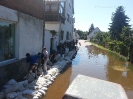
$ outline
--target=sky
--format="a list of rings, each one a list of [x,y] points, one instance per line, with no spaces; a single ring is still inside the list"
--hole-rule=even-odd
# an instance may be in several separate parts
[[[88,31],[90,27],[90,26],[93,22],[94,26],[94,27],[98,27],[101,31],[106,31],[104,32],[108,31],[109,25],[110,22],[111,24],[111,17],[113,12],[115,12],[117,7],[119,6],[123,6],[125,9],[125,13],[130,19],[129,25],[133,25],[133,0],[74,0],[74,5],[75,15],[74,13],[75,21],[75,28],[78,30],[79,29],[83,31]]]

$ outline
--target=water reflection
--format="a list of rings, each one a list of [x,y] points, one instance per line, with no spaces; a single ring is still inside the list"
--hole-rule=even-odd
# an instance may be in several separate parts
[[[97,48],[93,46],[88,46],[90,47],[86,47],[88,48],[88,54],[90,59],[90,55],[94,60],[94,57],[97,57],[98,59],[99,55],[101,55],[105,56],[106,59],[107,57],[107,62],[106,66],[107,66],[104,72],[106,72],[106,80],[117,83],[121,84],[127,93],[128,97],[131,99],[132,99],[133,95],[133,69],[129,69],[131,65],[131,64],[128,66],[127,62],[121,60],[117,57],[114,56],[116,55],[113,55],[108,52]],[[102,60],[100,57],[99,59],[102,61]],[[103,77],[102,79],[104,79]],[[132,96],[131,94],[132,92]]]
[[[72,67],[70,67],[67,71],[62,74],[58,76],[56,80],[48,90],[47,94],[44,99],[61,99],[61,98],[67,89],[70,83],[78,74],[82,74],[88,76],[97,78],[113,82],[121,84],[125,90],[129,98],[130,99],[132,99],[133,95],[133,65],[130,64],[126,66],[126,69],[129,69],[127,70],[125,70],[125,64],[126,62],[122,60],[118,57],[117,57],[111,53],[108,52],[100,49],[94,46],[89,46],[83,47],[81,46],[77,54],[75,59],[73,60]]]
[[[64,94],[70,83],[70,78],[72,71],[72,67],[69,68],[63,73],[58,76],[55,81],[52,85],[53,86],[50,86],[45,97],[42,99],[61,99]]]

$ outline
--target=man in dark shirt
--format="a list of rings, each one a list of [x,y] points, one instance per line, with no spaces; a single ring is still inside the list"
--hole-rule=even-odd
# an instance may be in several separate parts
[[[57,54],[57,51],[53,50],[52,50],[50,54],[50,60],[53,64],[54,63],[56,62],[54,59]]]
[[[38,63],[40,59],[40,55],[30,55],[28,52],[26,55],[26,61],[27,75],[27,80],[29,77],[30,71],[34,72],[35,74],[35,78],[37,78],[37,69]]]

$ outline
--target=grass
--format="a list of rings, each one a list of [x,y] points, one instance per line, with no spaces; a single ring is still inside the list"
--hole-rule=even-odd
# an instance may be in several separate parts
[[[114,55],[116,57],[122,60],[127,61],[128,59],[128,58],[114,51],[108,50],[110,49],[104,48],[104,47],[91,42],[90,41],[91,44],[99,48],[109,52],[109,53]]]

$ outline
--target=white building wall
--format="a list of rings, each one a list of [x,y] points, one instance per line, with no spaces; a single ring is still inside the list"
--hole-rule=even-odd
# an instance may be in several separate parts
[[[49,54],[50,54],[50,50],[51,42],[51,38],[53,38],[52,49],[53,50],[57,50],[57,46],[59,41],[59,36],[52,36],[52,35],[49,30],[45,30],[45,46]]]
[[[99,28],[95,28],[87,37],[89,41],[91,37],[92,39],[96,34],[100,32],[100,29]]]
[[[49,32],[51,31],[45,30],[45,45],[44,45],[46,48],[48,52],[49,54],[50,52],[50,39],[52,38],[52,34]]]
[[[73,17],[73,11],[72,0],[66,0],[65,7],[65,18],[66,16],[65,24],[62,23],[61,26],[61,28],[64,32],[64,36],[62,41],[60,42],[64,42],[66,39],[67,32],[71,33],[71,36],[69,37],[71,41],[73,38],[73,32],[74,28]],[[71,23],[67,21],[68,15],[67,14],[71,15],[70,16],[70,19]]]
[[[42,48],[43,31],[43,21],[38,19],[25,14],[20,13],[18,14],[19,16],[19,22],[17,23],[18,31],[15,33],[19,33],[19,59],[24,58],[26,53],[34,54],[38,54],[36,53],[41,52]]]

